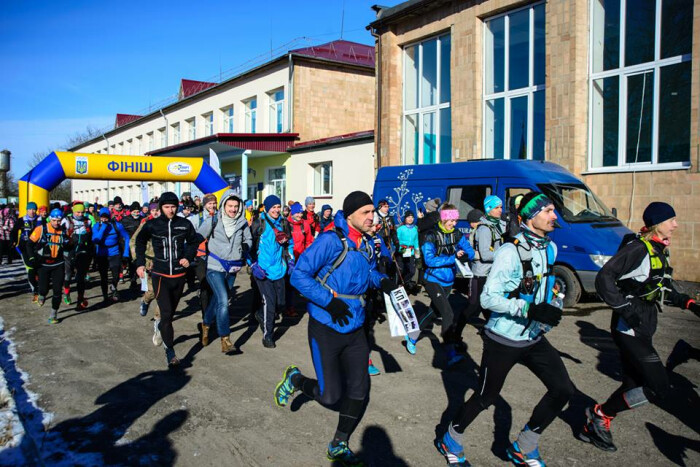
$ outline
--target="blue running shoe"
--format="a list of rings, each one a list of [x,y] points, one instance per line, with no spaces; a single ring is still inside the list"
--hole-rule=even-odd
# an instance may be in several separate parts
[[[529,453],[523,453],[521,450],[516,440],[506,450],[507,456],[516,466],[535,467],[545,467],[546,465],[540,455],[538,448],[536,448]]]
[[[380,370],[375,366],[371,363],[368,366],[368,372],[369,376],[376,376],[381,374]]]
[[[144,317],[147,315],[149,307],[149,305],[142,301],[141,300],[140,307],[140,314],[143,318]]]
[[[471,467],[471,464],[466,459],[463,448],[458,442],[451,437],[449,431],[444,434],[442,438],[435,440],[435,445],[439,452],[445,457],[448,466],[455,467]]]
[[[464,355],[457,353],[455,349],[453,348],[449,348],[447,352],[447,365],[450,366],[454,365],[459,362],[465,359]]]
[[[417,341],[414,340],[407,335],[405,337],[406,348],[408,352],[412,355],[416,355],[416,345]]]
[[[276,387],[274,397],[276,405],[280,407],[286,406],[291,397],[298,388],[295,387],[292,382],[292,377],[296,374],[301,374],[299,369],[293,365],[289,365],[286,369],[281,380]]]
[[[329,444],[327,452],[327,459],[337,465],[348,467],[358,467],[365,466],[365,463],[351,451],[346,441],[342,441],[334,446],[332,442]]]

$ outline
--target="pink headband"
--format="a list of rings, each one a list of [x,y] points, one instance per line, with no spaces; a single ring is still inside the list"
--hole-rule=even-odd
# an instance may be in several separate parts
[[[442,221],[451,220],[458,220],[459,218],[459,211],[455,209],[445,209],[440,211],[440,217]]]

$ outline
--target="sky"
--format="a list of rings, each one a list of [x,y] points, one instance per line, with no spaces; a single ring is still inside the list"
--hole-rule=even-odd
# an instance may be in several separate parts
[[[0,148],[12,151],[12,171],[17,180],[24,175],[34,154],[64,148],[68,138],[85,130],[87,126],[103,129],[113,126],[116,113],[141,114],[177,93],[181,78],[218,82],[220,76],[245,70],[245,63],[271,53],[276,57],[291,49],[322,43],[341,38],[341,21],[344,39],[371,45],[375,42],[366,27],[376,17],[371,7],[378,0],[224,1],[195,2],[151,0],[131,1],[36,0],[15,2],[0,0],[0,56],[3,66],[0,75]],[[392,6],[401,0],[382,0],[381,5]]]

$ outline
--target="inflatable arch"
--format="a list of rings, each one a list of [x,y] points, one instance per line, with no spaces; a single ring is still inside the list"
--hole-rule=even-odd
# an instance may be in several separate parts
[[[145,181],[193,182],[204,193],[214,193],[219,200],[229,184],[202,158],[185,158],[132,156],[62,152],[52,152],[19,180],[19,203],[20,215],[25,215],[27,203],[32,200],[40,206],[49,204],[49,192],[66,179],[128,180]]]

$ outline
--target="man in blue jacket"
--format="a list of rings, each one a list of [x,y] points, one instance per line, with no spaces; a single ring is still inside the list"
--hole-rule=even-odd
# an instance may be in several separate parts
[[[293,240],[288,222],[281,215],[281,199],[273,194],[264,199],[265,212],[260,214],[259,218],[254,221],[251,230],[253,238],[253,247],[250,255],[256,260],[251,266],[251,271],[255,279],[262,298],[262,309],[256,311],[255,316],[259,323],[263,332],[263,344],[267,349],[276,347],[273,337],[274,320],[277,313],[285,308],[285,274],[294,267]]]
[[[325,406],[331,406],[340,401],[339,421],[335,435],[328,446],[327,458],[343,465],[362,465],[360,459],[349,449],[348,440],[360,420],[369,389],[369,376],[367,370],[369,348],[363,327],[365,316],[364,295],[371,286],[389,292],[395,287],[387,277],[377,271],[373,242],[368,234],[373,228],[373,202],[367,193],[356,191],[347,196],[343,204],[343,210],[336,213],[334,220],[335,230],[322,233],[300,257],[291,277],[291,284],[309,300],[309,343],[317,379],[308,378],[294,365],[289,366],[275,391],[275,400],[278,406],[285,406],[293,394],[298,390]]]
[[[528,422],[514,443],[507,448],[506,453],[515,466],[545,466],[539,453],[538,444],[540,435],[559,414],[574,393],[574,387],[559,354],[543,335],[561,320],[561,309],[549,303],[553,295],[554,278],[552,269],[556,256],[556,245],[546,236],[553,231],[556,218],[552,201],[543,193],[531,192],[523,197],[519,213],[522,219],[521,231],[511,243],[506,243],[495,252],[494,260],[481,297],[482,306],[492,312],[483,335],[484,346],[480,368],[478,389],[460,408],[444,436],[436,441],[436,446],[451,466],[468,466],[463,449],[466,429],[480,413],[495,402],[511,369],[518,363],[524,365],[545,384],[547,391],[535,408]]]
[[[122,262],[121,258],[129,258],[129,249],[125,248],[120,253],[120,247],[119,238],[124,238],[124,245],[129,245],[130,240],[129,235],[120,222],[111,219],[111,214],[109,208],[101,208],[99,212],[99,222],[93,227],[92,234],[92,238],[93,242],[96,247],[96,254],[97,264],[100,275],[100,283],[104,302],[118,301],[117,290],[117,286]],[[111,272],[112,276],[108,292],[108,271]]]

